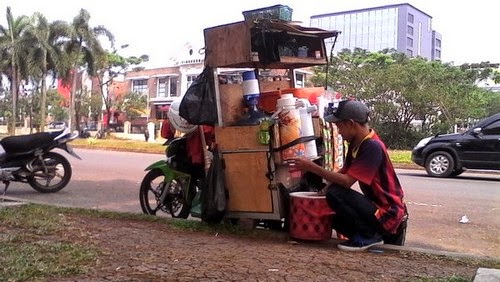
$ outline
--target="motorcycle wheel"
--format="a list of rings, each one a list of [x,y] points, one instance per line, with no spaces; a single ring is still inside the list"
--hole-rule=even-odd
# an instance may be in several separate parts
[[[142,182],[140,188],[140,203],[143,213],[151,215],[157,215],[158,210],[171,215],[174,218],[186,218],[189,216],[191,207],[191,201],[186,201],[186,199],[182,188],[184,180],[182,179],[174,179],[169,182],[165,182],[165,176],[160,169],[153,169],[147,173]],[[168,189],[167,193],[162,202],[161,197],[164,192],[165,189]]]
[[[64,188],[70,181],[72,174],[72,169],[68,160],[63,156],[54,152],[48,152],[43,155],[43,161],[38,160],[33,163],[33,171],[30,176],[27,177],[27,181],[30,186],[37,191],[43,193],[54,193]]]

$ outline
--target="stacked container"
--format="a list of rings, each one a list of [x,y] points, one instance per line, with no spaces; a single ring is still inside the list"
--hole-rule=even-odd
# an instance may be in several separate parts
[[[277,100],[277,109],[279,126],[279,130],[281,145],[287,144],[301,137],[302,136],[300,111],[297,107],[297,99],[291,94],[283,94],[280,99]],[[300,143],[286,149],[281,152],[282,160],[286,161],[287,159],[305,156],[305,147],[303,143]]]

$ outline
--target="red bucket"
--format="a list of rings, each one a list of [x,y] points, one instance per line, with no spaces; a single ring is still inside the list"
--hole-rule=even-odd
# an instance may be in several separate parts
[[[290,224],[289,235],[294,238],[305,240],[327,240],[331,238],[332,230],[332,215],[334,213],[328,205],[325,196],[320,196],[315,192],[295,192],[290,194]]]

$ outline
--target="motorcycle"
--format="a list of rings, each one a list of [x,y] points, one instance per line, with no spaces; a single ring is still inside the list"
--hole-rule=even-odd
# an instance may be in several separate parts
[[[23,135],[6,137],[0,140],[0,179],[5,185],[3,195],[5,195],[11,182],[18,182],[27,183],[35,190],[42,193],[51,193],[56,192],[62,189],[69,183],[72,173],[71,163],[62,155],[51,150],[59,148],[76,158],[81,160],[68,143],[77,138],[79,134],[71,134],[69,128],[65,127],[60,130]]]
[[[187,157],[186,137],[179,137],[165,142],[166,148],[166,159],[158,161],[148,166],[145,170],[148,171],[141,183],[139,193],[140,203],[143,213],[151,215],[155,215],[160,211],[170,215],[174,218],[186,218],[191,214],[192,216],[199,217],[201,212],[199,202],[204,172],[202,167],[193,166]]]

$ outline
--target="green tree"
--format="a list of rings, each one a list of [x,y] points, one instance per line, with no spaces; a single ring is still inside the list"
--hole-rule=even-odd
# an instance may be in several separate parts
[[[372,124],[390,147],[397,148],[412,147],[421,134],[427,134],[436,130],[451,130],[457,122],[466,118],[485,116],[486,96],[475,84],[479,81],[491,76],[492,72],[488,63],[458,67],[436,61],[428,61],[422,57],[410,58],[393,50],[371,53],[359,48],[352,51],[343,49],[338,55],[331,58],[328,70],[324,67],[314,68],[315,74],[312,80],[316,86],[328,80],[328,87],[343,94],[343,98],[354,97],[367,103],[372,110]],[[422,133],[416,132],[413,128],[412,122],[417,119],[422,121]]]
[[[86,10],[81,9],[78,14],[69,25],[69,39],[66,43],[65,50],[70,55],[69,65],[65,77],[71,79],[71,89],[69,113],[69,122],[70,128],[73,128],[73,123],[79,131],[79,122],[78,124],[79,114],[75,110],[75,100],[76,96],[78,75],[82,66],[91,77],[96,76],[96,63],[107,55],[99,39],[103,36],[107,38],[112,46],[114,43],[114,37],[112,33],[103,26],[91,27],[89,23],[90,15]]]
[[[48,111],[48,115],[50,115],[54,121],[60,121],[67,120],[68,118],[68,108],[65,104],[64,98],[59,94],[57,90],[53,89],[51,89],[47,91],[47,97]]]
[[[22,41],[22,37],[29,24],[29,18],[25,16],[15,17],[13,15],[10,7],[7,7],[6,13],[7,25],[6,27],[0,25],[0,47],[2,71],[8,77],[10,84],[12,106],[10,134],[15,134],[15,130],[17,117],[17,106],[19,79],[19,68],[23,63],[22,61],[25,55],[24,51],[25,49]]]
[[[126,112],[128,119],[133,119],[139,117],[143,114],[145,109],[144,106],[147,102],[147,98],[144,94],[135,92],[129,92],[122,97],[122,98],[118,100],[117,107],[120,111]]]
[[[96,76],[98,83],[99,94],[102,98],[105,108],[107,116],[111,117],[111,110],[114,106],[117,109],[124,107],[130,111],[132,116],[129,116],[129,118],[136,116],[136,111],[131,109],[135,106],[137,98],[129,93],[126,94],[127,97],[121,97],[116,94],[118,93],[110,93],[109,88],[117,77],[125,74],[128,69],[135,66],[135,70],[139,70],[143,68],[136,66],[149,60],[149,58],[146,54],[139,57],[134,56],[128,57],[124,57],[118,54],[116,49],[112,52],[107,52],[106,56],[102,58],[98,65],[99,68]],[[108,118],[106,123],[104,126],[106,132],[109,132],[109,124],[110,118]],[[145,101],[142,105],[143,109],[146,103]],[[104,93],[103,88],[107,89],[106,93]],[[124,102],[129,99],[131,103]],[[122,48],[126,48],[128,46],[122,46]]]
[[[64,55],[62,51],[64,40],[67,36],[67,24],[62,21],[49,22],[41,13],[35,13],[32,18],[32,23],[27,30],[25,37],[30,44],[30,50],[28,59],[29,69],[34,82],[40,84],[41,99],[40,100],[40,107],[39,130],[43,132],[45,125],[47,102],[47,87],[46,82],[49,75],[56,78],[58,70],[61,66]]]
[[[485,109],[486,115],[489,116],[498,113],[500,113],[500,92],[489,92],[487,96],[487,101]]]

